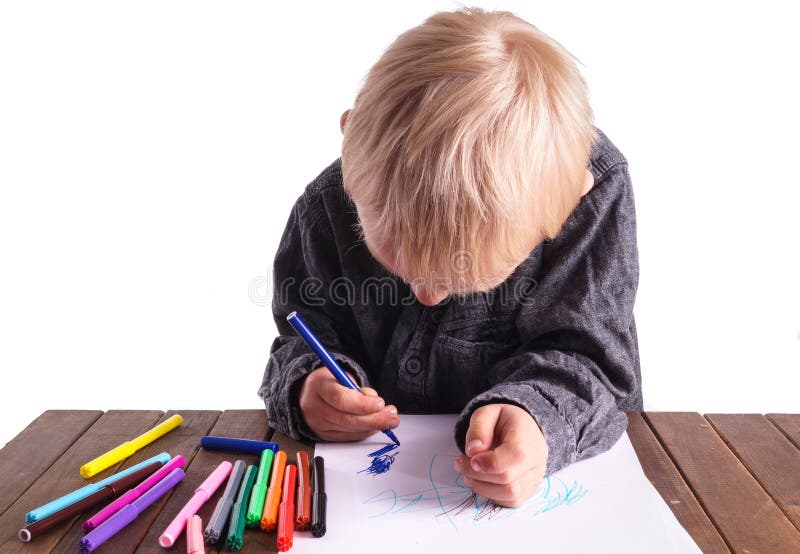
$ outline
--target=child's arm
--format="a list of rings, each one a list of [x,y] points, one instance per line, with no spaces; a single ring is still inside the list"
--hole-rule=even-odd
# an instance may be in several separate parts
[[[270,424],[274,429],[294,437],[310,440],[334,438],[315,416],[320,415],[336,420],[355,419],[354,432],[363,432],[362,417],[377,429],[389,427],[391,406],[384,406],[381,398],[365,397],[338,384],[332,385],[327,377],[334,378],[322,366],[316,356],[285,320],[287,314],[296,309],[333,355],[361,386],[369,385],[368,377],[360,361],[364,356],[357,324],[349,305],[330,297],[330,283],[342,275],[336,242],[338,238],[321,206],[326,193],[335,193],[312,184],[293,208],[274,261],[273,312],[279,335],[273,343],[259,394],[265,400]],[[325,178],[324,172],[315,183]]]
[[[628,421],[619,404],[632,408],[641,408],[638,353],[633,307],[638,280],[638,265],[633,198],[626,163],[619,163],[598,176],[594,189],[582,199],[558,236],[542,250],[542,270],[538,286],[521,307],[515,323],[523,346],[517,353],[487,369],[491,388],[473,399],[464,409],[455,431],[462,451],[468,439],[483,437],[484,446],[466,453],[493,471],[479,474],[462,471],[483,488],[499,478],[502,489],[497,498],[512,497],[511,505],[535,492],[535,485],[520,486],[519,479],[533,468],[540,468],[540,476],[554,472],[571,463],[608,450],[625,430]],[[487,437],[486,421],[501,421],[499,414],[487,413],[500,404],[512,433],[496,426]],[[517,453],[516,457],[501,456],[503,450]],[[530,446],[541,443],[543,434],[547,448]],[[481,421],[481,431],[474,424]]]

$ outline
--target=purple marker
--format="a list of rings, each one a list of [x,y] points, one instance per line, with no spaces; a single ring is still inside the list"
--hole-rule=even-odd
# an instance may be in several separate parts
[[[183,468],[185,462],[185,458],[179,454],[147,479],[135,487],[127,491],[107,506],[98,512],[85,522],[82,527],[86,533],[90,532],[119,511],[124,507],[137,499],[159,482],[173,470],[177,468]]]
[[[82,554],[87,554],[93,551],[137,518],[141,512],[169,491],[184,478],[184,470],[177,468],[172,470],[169,474],[137,499],[124,507],[103,523],[94,529],[80,540],[78,546]]]

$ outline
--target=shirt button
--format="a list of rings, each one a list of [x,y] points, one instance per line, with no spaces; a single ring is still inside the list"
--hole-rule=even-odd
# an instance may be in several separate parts
[[[441,322],[443,315],[442,311],[436,310],[431,314],[431,318],[433,322],[437,324]]]
[[[423,369],[423,365],[421,359],[416,356],[411,356],[404,364],[406,371],[412,375],[416,375],[420,373]]]

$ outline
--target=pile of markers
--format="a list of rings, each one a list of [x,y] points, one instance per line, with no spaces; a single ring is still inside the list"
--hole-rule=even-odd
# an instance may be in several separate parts
[[[280,552],[292,548],[294,530],[310,530],[314,537],[324,536],[326,529],[326,496],[324,490],[324,460],[320,457],[315,457],[312,473],[307,452],[298,451],[295,465],[288,463],[286,453],[280,450],[278,443],[208,436],[201,439],[201,446],[206,449],[240,452],[260,456],[260,464],[247,467],[244,461],[223,461],[203,482],[159,537],[161,547],[172,547],[185,528],[187,532],[187,553],[192,554],[204,553],[204,544],[217,544],[223,536],[228,550],[240,550],[243,544],[245,527],[277,532],[277,545]],[[134,521],[144,510],[170,491],[184,478],[185,457],[179,455],[174,458],[164,452],[96,483],[85,486],[26,513],[26,526],[19,531],[19,539],[27,542],[81,513],[110,502],[83,523],[84,537],[79,540],[78,548],[84,554],[92,552]],[[142,435],[98,457],[80,468],[81,476],[88,478],[113,465],[181,424],[182,418],[176,415]],[[227,484],[205,528],[196,512],[227,479]]]
[[[242,548],[245,527],[270,532],[277,531],[277,546],[279,551],[287,551],[292,547],[294,530],[310,530],[313,536],[320,537],[326,533],[326,496],[324,486],[324,461],[322,457],[314,457],[313,480],[307,451],[297,451],[296,466],[288,462],[286,453],[280,450],[277,443],[207,436],[201,439],[201,446],[206,449],[229,450],[253,454],[260,453],[260,463],[246,468],[244,461],[238,460],[232,470],[224,493],[219,501],[204,533],[206,543],[213,544],[219,541],[226,523],[228,527],[226,545],[230,551]]]

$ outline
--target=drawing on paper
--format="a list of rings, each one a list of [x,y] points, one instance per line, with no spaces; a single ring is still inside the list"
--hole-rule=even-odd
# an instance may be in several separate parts
[[[466,525],[475,525],[502,518],[519,517],[523,515],[534,516],[574,503],[585,497],[588,492],[577,480],[569,483],[555,476],[549,476],[545,478],[534,496],[521,507],[514,509],[504,508],[476,494],[463,484],[462,477],[453,467],[454,455],[434,455],[430,463],[427,488],[410,492],[400,492],[390,487],[363,501],[364,505],[374,506],[375,510],[368,518],[400,517],[405,514],[428,511],[435,520],[445,524],[455,531]],[[380,453],[382,449],[375,452],[376,457],[387,455],[387,452]]]
[[[399,453],[400,452],[395,450],[400,446],[393,443],[368,454],[371,459],[370,466],[356,473],[363,473],[365,472],[372,475],[379,475],[384,473],[390,469],[396,458]]]

